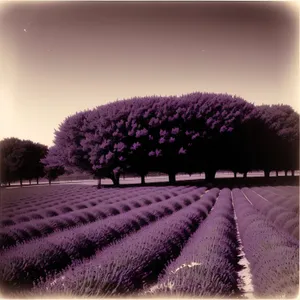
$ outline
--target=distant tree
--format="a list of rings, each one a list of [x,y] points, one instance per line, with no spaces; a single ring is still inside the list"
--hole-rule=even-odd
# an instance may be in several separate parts
[[[294,111],[289,105],[263,105],[256,108],[260,115],[260,119],[264,122],[264,127],[261,127],[259,133],[261,141],[259,147],[260,166],[264,171],[267,178],[271,171],[285,171],[285,175],[290,169],[293,175],[294,171],[299,169],[299,114]]]
[[[23,180],[29,180],[30,184],[32,179],[36,178],[38,183],[38,178],[44,175],[43,165],[39,162],[41,158],[45,157],[47,150],[47,146],[42,145],[28,140],[22,140],[15,138],[8,138],[0,141],[1,163],[1,183],[7,183],[9,186],[12,181],[20,180],[21,187],[23,184]]]
[[[45,172],[43,163],[40,161],[44,158],[45,158],[48,152],[48,147],[42,144],[36,143],[35,146],[35,156],[34,167],[34,171],[33,173],[36,180],[37,184],[39,184],[39,178],[41,178],[45,176]]]
[[[23,165],[24,167],[24,154],[25,150],[24,145],[20,139],[14,138],[6,138],[0,142],[0,154],[1,162],[0,160],[1,168],[1,182],[10,185],[12,181],[20,180],[21,185],[24,178]]]
[[[29,180],[30,185],[33,178],[35,178],[35,169],[36,169],[40,159],[37,154],[36,144],[29,140],[23,140],[22,143],[24,149],[23,156],[23,163],[21,167],[20,166],[20,171],[21,177],[27,180]]]
[[[58,178],[59,176],[64,174],[64,168],[62,167],[45,167],[45,178],[47,178],[49,182],[49,184],[53,183],[51,182]]]
[[[62,157],[61,158],[61,153],[56,146],[51,146],[53,147],[50,147],[47,154],[45,158],[41,159],[41,162],[44,166],[44,170],[45,176],[48,180],[50,185],[58,176],[64,174],[65,170]]]

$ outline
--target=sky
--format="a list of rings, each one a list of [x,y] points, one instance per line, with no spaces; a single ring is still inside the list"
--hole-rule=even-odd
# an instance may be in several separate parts
[[[136,96],[159,95],[180,95],[192,92],[205,92],[226,93],[239,96],[249,102],[257,104],[287,104],[300,112],[299,101],[299,8],[296,4],[284,2],[87,2],[22,2],[1,3],[0,12],[0,60],[1,66],[0,89],[1,95],[0,138],[15,137],[42,143],[49,146],[53,145],[54,132],[68,115],[107,103]]]

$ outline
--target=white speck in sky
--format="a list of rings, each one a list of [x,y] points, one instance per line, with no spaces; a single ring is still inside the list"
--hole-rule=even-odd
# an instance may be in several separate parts
[[[25,32],[27,32],[27,29],[25,28],[22,30]]]

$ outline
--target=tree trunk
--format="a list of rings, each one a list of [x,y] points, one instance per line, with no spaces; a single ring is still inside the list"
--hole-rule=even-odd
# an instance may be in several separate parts
[[[9,188],[11,184],[9,180],[8,184]]]
[[[271,177],[270,176],[270,171],[268,170],[264,170],[264,176],[267,178]]]
[[[247,178],[247,173],[249,172],[244,172],[243,174],[243,178]]]
[[[49,185],[51,185],[51,181],[52,182],[50,178],[49,180]]]
[[[168,174],[169,178],[169,183],[175,183],[176,181],[176,173],[170,173]]]
[[[293,170],[291,171],[293,178],[295,175],[295,171]]]
[[[283,171],[285,172],[285,176],[289,175],[287,173],[289,172],[287,170]]]
[[[31,186],[31,180],[30,178],[29,183]]]
[[[237,172],[234,172],[234,178],[237,178]]]
[[[276,176],[278,177],[279,176],[279,172],[277,170],[276,172]]]
[[[38,186],[39,183],[39,178],[37,176],[36,180]]]
[[[205,171],[205,180],[209,181],[213,181],[215,179],[216,171],[214,170],[207,170],[209,171]]]
[[[97,189],[101,189],[101,178],[99,178],[98,181]]]
[[[112,180],[114,185],[117,186],[121,185],[120,184],[120,176],[118,175],[114,175],[116,176],[112,176]]]
[[[144,185],[145,183],[145,176],[143,173],[141,176],[141,184]]]
[[[22,188],[23,184],[22,179],[20,179],[20,185]]]

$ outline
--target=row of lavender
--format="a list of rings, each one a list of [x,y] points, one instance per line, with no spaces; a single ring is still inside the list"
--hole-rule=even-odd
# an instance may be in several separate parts
[[[299,212],[297,212],[297,202],[299,202],[294,199],[290,199],[286,197],[279,196],[265,190],[256,189],[242,188],[241,190],[244,195],[255,208],[264,215],[268,221],[272,223],[280,230],[282,230],[297,240],[299,239]]]
[[[58,209],[63,208],[62,203],[62,195],[64,200],[64,204],[70,206],[74,206],[73,209],[81,209],[81,205],[89,206],[93,206],[100,203],[109,201],[116,197],[116,194],[120,198],[126,199],[130,196],[137,194],[136,189],[130,188],[126,189],[126,193],[118,193],[120,189],[104,189],[100,195],[95,193],[95,189],[91,190],[91,189],[84,191],[79,191],[73,186],[67,187],[59,192],[59,194],[49,194],[47,193],[45,199],[41,198],[37,195],[32,196],[28,199],[20,198],[16,204],[10,203],[5,204],[5,200],[3,200],[3,204],[2,211],[3,215],[10,218],[21,215],[33,212],[42,211],[45,209],[49,209],[53,208]],[[144,187],[139,190],[139,193],[144,193],[164,190],[164,191],[168,190],[161,187],[156,188],[150,187]],[[71,190],[74,188],[74,191]]]
[[[38,288],[42,293],[49,292],[56,294],[60,294],[91,295],[95,296],[124,295],[130,293],[139,291],[146,286],[151,284],[156,281],[158,276],[169,262],[177,257],[188,240],[202,222],[207,216],[210,210],[213,206],[219,193],[219,189],[213,189],[202,196],[200,200],[182,209],[168,217],[160,220],[146,227],[135,234],[131,235],[96,254],[92,259],[86,262],[78,263],[73,264],[68,270],[48,280]]]
[[[61,199],[48,203],[41,205],[36,205],[30,208],[26,203],[23,207],[15,208],[13,212],[12,209],[7,210],[3,208],[3,216],[9,218],[1,221],[3,227],[14,225],[18,223],[31,221],[33,219],[42,219],[56,216],[74,211],[76,211],[91,207],[94,207],[100,204],[113,204],[122,201],[138,197],[145,196],[151,193],[167,192],[170,191],[175,194],[183,188],[176,188],[168,189],[160,187],[156,189],[152,188],[142,188],[138,191],[134,190],[127,190],[122,193],[118,190],[108,190],[101,193],[101,197],[91,198],[89,194],[77,195],[76,198],[65,198],[65,194],[63,194],[64,198],[63,205]]]
[[[109,201],[111,204],[104,203],[99,205],[86,208],[76,211],[67,212],[63,214],[47,218],[43,220],[35,219],[25,222],[20,222],[15,225],[2,229],[0,233],[0,244],[2,245],[2,249],[6,249],[15,245],[26,242],[32,239],[41,238],[58,231],[64,230],[72,227],[86,224],[125,212],[129,211],[136,208],[165,200],[186,192],[193,191],[196,187],[175,187],[167,189],[162,189],[151,193],[143,192],[133,194],[129,192],[124,201],[120,196],[120,191],[115,191],[115,197]],[[124,191],[123,196],[127,193]]]
[[[70,197],[70,196],[74,198],[77,195],[81,195],[85,192],[92,196],[99,195],[93,186],[89,186],[75,185],[69,184],[71,185],[54,185],[48,186],[32,187],[24,189],[14,188],[16,189],[5,189],[2,191],[3,207],[8,208],[20,207],[24,205],[32,205],[44,203],[48,202],[49,204],[61,196],[62,192],[66,198]]]
[[[51,234],[6,251],[0,259],[1,289],[18,289],[22,291],[37,285],[31,292],[36,293],[109,296],[132,294],[178,295],[205,296],[237,296],[242,292],[239,271],[240,246],[237,237],[238,229],[242,245],[250,264],[255,294],[262,297],[295,296],[298,291],[299,273],[298,261],[299,257],[298,241],[290,234],[286,234],[275,215],[290,208],[283,200],[296,195],[298,189],[272,188],[234,189],[231,194],[230,189],[213,189],[205,192],[205,188],[196,189],[195,187],[179,188],[172,187],[168,192],[170,197],[157,201],[159,197],[153,195],[153,202],[144,204],[139,208],[134,208],[121,214]],[[284,196],[281,202],[275,196],[280,194]],[[289,210],[289,217],[295,213]],[[237,225],[234,219],[235,213],[237,217]]]
[[[113,242],[122,238],[128,234],[135,232],[147,225],[173,213],[198,200],[207,188],[191,188],[185,189],[185,193],[157,203],[150,204],[146,207],[140,207],[120,215],[101,220],[95,222],[52,234],[47,237],[30,242],[5,252],[0,259],[0,267],[1,281],[6,288],[13,287],[31,287],[35,281],[46,276],[59,271],[76,261],[94,255],[99,250]],[[204,196],[211,201],[200,200],[203,213],[207,215],[212,206],[213,201],[209,195]],[[210,194],[215,192],[211,190]]]
[[[246,255],[250,263],[255,295],[259,297],[279,297],[295,296],[298,291],[299,269],[298,264],[299,250],[297,242],[292,238],[280,231],[251,205],[242,190],[234,189],[232,195],[229,189],[224,189],[219,192],[216,188],[208,192],[198,201],[167,218],[156,222],[101,251],[99,249],[91,260],[76,262],[59,274],[49,277],[37,287],[34,291],[39,293],[64,294],[75,296],[111,296],[131,294],[139,295],[152,294],[162,296],[186,296],[223,297],[240,296],[243,291],[241,287],[241,279],[238,274],[241,269],[239,262],[239,243],[237,239],[237,225],[234,219],[234,207],[237,218],[239,232]],[[208,203],[204,214],[204,203]]]
[[[222,189],[214,207],[208,218],[203,222],[184,248],[179,257],[168,266],[156,285],[149,290],[148,293],[182,296],[186,295],[207,297],[212,296],[218,297],[227,296],[236,296],[240,292],[238,288],[239,279],[238,274],[240,267],[238,264],[238,243],[236,235],[236,229],[231,198],[231,193],[229,189]]]
[[[260,187],[256,188],[251,188],[263,197],[275,204],[284,207],[284,208],[299,214],[299,190],[295,189],[295,191],[284,190],[280,189],[276,189],[273,187],[261,188],[263,187]]]
[[[238,189],[233,189],[232,193],[233,197],[233,201],[237,218],[239,231],[243,246],[246,256],[250,263],[254,290],[257,296],[264,297],[295,297],[299,291],[299,248],[298,241],[276,228],[274,224],[268,221],[264,214],[258,212],[242,191]]]

